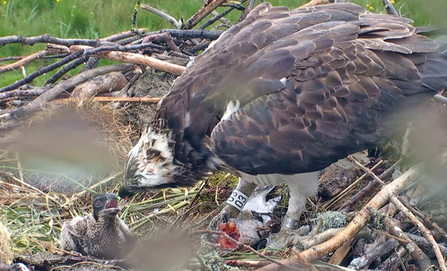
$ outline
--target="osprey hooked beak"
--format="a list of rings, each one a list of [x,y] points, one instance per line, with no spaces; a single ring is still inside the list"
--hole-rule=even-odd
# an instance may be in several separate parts
[[[147,190],[164,188],[169,187],[174,187],[173,180],[174,173],[177,167],[174,163],[174,159],[173,154],[175,142],[171,138],[171,132],[164,130],[158,131],[150,126],[142,135],[137,144],[130,150],[125,168],[125,181],[119,192],[119,196],[123,198],[130,197],[139,192]]]

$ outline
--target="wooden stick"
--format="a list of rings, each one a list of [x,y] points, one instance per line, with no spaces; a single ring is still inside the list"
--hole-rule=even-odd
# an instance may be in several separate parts
[[[123,62],[132,63],[147,66],[177,75],[182,74],[185,69],[185,67],[178,65],[172,64],[159,60],[155,58],[138,54],[132,53],[113,51],[108,52],[99,52],[93,55],[101,58]],[[80,45],[69,46],[71,51],[87,50],[92,48],[92,47]]]
[[[204,18],[211,13],[211,12],[224,3],[228,1],[226,0],[212,0],[202,8],[189,19],[188,20],[185,27],[186,29],[190,29],[192,28],[196,25]]]
[[[42,50],[25,57],[18,61],[17,62],[6,65],[1,66],[0,69],[0,74],[4,73],[5,72],[20,68],[21,67],[37,59],[44,58],[42,57],[46,56],[46,50]]]
[[[169,22],[173,25],[178,29],[181,29],[182,26],[175,18],[164,12],[148,5],[141,3],[140,6],[141,8],[153,13],[161,17]]]
[[[20,117],[26,114],[35,112],[39,110],[46,105],[46,103],[54,99],[58,95],[64,91],[82,83],[94,77],[114,71],[128,71],[134,69],[134,65],[128,64],[121,64],[117,65],[104,66],[83,72],[66,80],[59,83],[52,88],[49,89],[44,93],[27,105],[11,111],[6,110],[0,111],[0,114],[4,113],[8,113],[15,116]]]
[[[398,225],[391,220],[389,216],[384,216],[382,220],[387,229],[392,235],[397,237],[396,240],[404,247],[408,250],[408,252],[416,262],[421,270],[426,270],[431,264],[429,257],[420,249],[418,245],[414,243]]]
[[[387,15],[388,14],[399,16],[398,12],[397,11],[394,6],[390,0],[383,0],[383,2],[384,6],[387,11]]]
[[[447,104],[447,97],[445,97],[439,94],[436,94],[434,97],[434,99]]]
[[[344,212],[349,212],[351,208],[353,205],[375,189],[375,187],[379,185],[380,184],[373,180],[370,182],[353,196],[346,201],[344,203],[343,207],[339,209],[339,211]],[[380,173],[379,178],[382,180],[386,179],[390,175],[391,175],[400,164],[402,160],[400,159],[397,161],[390,167],[381,174]],[[370,170],[372,171],[376,166],[375,166]]]
[[[87,99],[75,98],[68,98],[55,100],[52,102],[61,103],[77,103],[83,101],[104,102],[131,102],[152,103],[157,103],[162,99],[159,97],[94,97],[92,98]]]
[[[302,7],[314,6],[317,5],[328,4],[331,2],[328,0],[312,0],[307,3],[301,6]]]
[[[437,231],[447,240],[447,232],[439,226],[436,222],[432,221],[423,213],[418,210],[400,197],[398,197],[402,204],[406,207],[413,213],[420,217],[426,224],[430,225]]]
[[[324,207],[322,208],[327,209],[331,207],[354,188],[359,182],[368,176],[368,175],[369,174],[365,173],[357,179],[351,184],[341,192],[329,201],[322,206]],[[372,172],[374,170],[383,163],[383,160],[381,160],[375,164],[371,169]]]
[[[359,168],[365,172],[372,177],[373,177],[373,179],[382,185],[385,185],[385,183],[376,175],[369,169],[364,166],[359,162],[351,155],[349,155],[348,158],[350,160]]]
[[[312,261],[320,258],[328,253],[333,251],[342,245],[352,236],[356,234],[364,227],[371,216],[369,209],[378,209],[387,203],[392,195],[396,194],[406,187],[411,182],[418,178],[418,177],[422,172],[425,165],[423,164],[418,164],[413,166],[398,178],[392,182],[383,187],[382,190],[363,207],[345,229],[340,232],[333,238],[323,243],[310,248],[302,252],[301,255],[310,261]],[[275,270],[280,270],[278,265],[272,264],[271,265],[258,269],[258,271]],[[289,258],[279,261],[282,263],[287,263],[293,260]]]
[[[447,271],[447,266],[446,268],[445,260],[442,254],[438,244],[431,233],[419,220],[409,209],[405,207],[395,195],[391,196],[390,201],[402,212],[406,215],[415,226],[417,226],[420,231],[425,238],[432,244],[434,252],[438,261],[440,269],[443,271]]]

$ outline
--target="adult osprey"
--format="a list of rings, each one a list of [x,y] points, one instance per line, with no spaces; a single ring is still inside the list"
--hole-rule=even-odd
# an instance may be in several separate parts
[[[145,131],[136,145],[130,152],[125,171],[126,180],[120,195],[151,189],[191,185],[211,172],[224,171],[240,176],[240,182],[222,213],[222,217],[236,215],[256,185],[275,184],[285,180],[290,189],[290,200],[282,231],[296,226],[307,197],[317,192],[318,171],[354,152],[375,146],[384,138],[389,136],[406,124],[413,112],[438,90],[447,87],[447,57],[437,51],[438,45],[426,37],[419,35],[408,19],[386,14],[373,14],[354,4],[343,3],[301,8],[292,11],[284,7],[272,7],[268,2],[255,7],[245,20],[229,29],[183,73],[160,103],[155,122]]]

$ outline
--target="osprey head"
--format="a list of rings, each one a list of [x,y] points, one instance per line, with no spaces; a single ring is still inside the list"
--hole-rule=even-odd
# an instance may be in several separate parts
[[[175,143],[172,139],[172,131],[165,129],[157,129],[153,127],[148,127],[141,137],[137,144],[131,149],[128,156],[128,160],[125,166],[125,179],[123,187],[119,191],[120,197],[128,197],[138,192],[153,189],[158,189],[168,187],[175,187],[173,178],[178,166],[174,165],[174,154],[173,154]]]

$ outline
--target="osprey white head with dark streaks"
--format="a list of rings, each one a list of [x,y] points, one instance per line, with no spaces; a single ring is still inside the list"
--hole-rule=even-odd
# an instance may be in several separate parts
[[[240,177],[240,182],[221,214],[223,218],[235,215],[256,185],[273,184],[284,181],[289,185],[291,196],[287,213],[283,223],[283,230],[296,227],[307,197],[316,193],[318,171],[354,152],[375,146],[383,139],[404,128],[411,117],[435,92],[447,87],[447,57],[438,51],[438,44],[419,34],[417,28],[410,25],[411,20],[391,15],[370,13],[361,7],[350,3],[343,3],[301,8],[293,10],[264,3],[256,7],[245,20],[226,31],[213,46],[200,56],[185,71],[160,103],[155,122],[142,136],[137,145],[130,151],[126,171],[126,180],[120,194],[125,196],[142,190],[191,185],[211,173],[220,170],[232,173]]]

